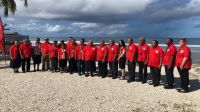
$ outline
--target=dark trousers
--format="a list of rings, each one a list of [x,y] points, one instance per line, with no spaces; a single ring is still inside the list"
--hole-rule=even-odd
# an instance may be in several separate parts
[[[145,62],[139,61],[138,60],[139,70],[139,80],[142,81],[146,81],[147,79],[147,65],[145,65]]]
[[[85,61],[85,71],[88,75],[88,73],[93,74],[94,71],[95,73],[96,69],[96,65],[95,61],[94,61],[88,60],[90,61]]]
[[[42,70],[44,71],[45,70],[49,70],[50,66],[49,61],[49,55],[45,55],[47,56],[43,56],[42,59]]]
[[[22,71],[25,72],[25,71],[29,72],[30,70],[30,59],[32,58],[25,58],[21,60],[22,64]]]
[[[77,70],[79,74],[85,74],[85,61],[81,60],[77,60]]]
[[[77,67],[75,66],[77,66],[77,62],[76,62],[75,58],[70,58],[69,61],[69,72],[72,73],[76,71],[77,71]]]
[[[52,58],[50,59],[51,61],[51,71],[57,71],[58,69],[58,59],[56,58]]]
[[[161,70],[162,69],[154,67],[150,67],[151,74],[153,82],[153,84],[158,85],[160,83],[161,73],[160,74]]]
[[[64,71],[67,65],[67,59],[62,59],[60,60],[59,61],[59,69],[62,71]]]
[[[168,69],[168,66],[165,66],[166,79],[168,86],[173,86],[174,82],[174,76],[173,71],[174,73],[174,67],[172,67]]]
[[[130,62],[129,60],[128,63],[128,71],[129,79],[135,80],[135,76],[136,62],[134,61]]]
[[[113,78],[116,78],[118,75],[118,62],[117,61],[115,62],[109,62],[110,71]]]
[[[189,69],[187,69],[183,68],[182,71],[179,67],[177,68],[180,76],[181,82],[181,86],[180,87],[184,90],[188,90],[189,80]]]
[[[99,75],[103,76],[101,77],[106,77],[107,75],[107,70],[108,72],[107,67],[107,62],[98,61]]]

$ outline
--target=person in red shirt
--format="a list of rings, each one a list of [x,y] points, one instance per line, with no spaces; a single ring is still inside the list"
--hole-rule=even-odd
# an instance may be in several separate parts
[[[154,87],[159,86],[161,74],[161,69],[163,57],[164,52],[163,51],[161,47],[159,45],[158,47],[158,42],[157,40],[153,40],[152,43],[152,47],[150,48],[149,55],[149,59],[148,64],[150,67],[150,69],[152,77],[153,83],[152,83]]]
[[[96,71],[96,67],[95,60],[96,62],[97,49],[95,45],[93,45],[93,41],[90,40],[88,43],[88,45],[84,47],[84,52],[85,66],[85,72],[86,72],[85,76],[88,77],[90,74],[93,78],[94,74],[92,74]]]
[[[63,73],[67,65],[67,59],[68,53],[67,55],[66,45],[65,44],[61,44],[61,49],[60,47],[58,51],[58,55],[59,65],[60,73]]]
[[[135,44],[134,45],[133,40],[134,39],[130,38],[128,40],[128,46],[127,50],[126,59],[128,63],[128,77],[129,75],[127,82],[129,83],[135,81],[135,70],[136,66],[137,52],[137,48]]]
[[[77,40],[73,39],[71,41],[70,49],[66,50],[68,51],[69,63],[69,70],[70,74],[73,74],[73,72],[77,71],[77,61],[75,60],[76,54],[76,45],[77,47],[76,41]]]
[[[81,44],[77,45],[76,49],[76,53],[75,51],[76,55],[77,67],[78,73],[80,76],[84,74],[85,74],[85,64],[83,54],[83,52],[85,45],[84,41],[85,43],[85,39],[81,39],[80,42],[80,43]]]
[[[148,64],[149,52],[150,47],[146,44],[146,39],[144,37],[140,37],[139,41],[140,41],[139,45],[137,46],[138,52],[138,59],[139,73],[139,80],[137,81],[142,81],[143,84],[146,83],[147,79],[147,68]]]
[[[49,58],[49,48],[51,44],[49,42],[49,38],[45,38],[45,40],[44,38],[45,42],[41,44],[42,59],[42,71],[46,71],[50,69]]]
[[[187,40],[185,38],[181,38],[179,41],[179,44],[180,46],[177,52],[176,59],[176,64],[175,64],[177,68],[180,75],[181,83],[180,88],[177,89],[179,93],[180,92],[188,92],[189,88],[188,90],[189,80],[189,70],[190,70],[192,65],[191,52],[190,48],[187,45]]]
[[[41,62],[41,55],[42,57],[41,51],[41,47],[40,38],[36,38],[36,42],[31,46],[33,46],[32,49],[32,55],[34,70],[35,73],[36,69],[36,64],[37,66],[37,71],[39,71],[39,67]]]
[[[112,75],[112,79],[116,79],[118,75],[118,60],[117,59],[118,55],[118,51],[119,49],[117,45],[116,46],[114,40],[110,40],[109,43],[110,43],[109,48],[108,59],[111,75]]]
[[[21,57],[22,61],[21,59],[22,63],[22,71],[23,73],[31,71],[30,70],[30,62],[32,54],[32,47],[29,40],[26,38],[22,44],[21,43],[19,50],[20,48],[20,53]]]
[[[109,51],[107,46],[105,45],[105,41],[101,40],[103,41],[100,41],[100,45],[97,49],[97,58],[98,62],[99,74],[102,78],[105,78],[107,75],[107,70],[108,72],[107,68],[107,64],[108,52]]]
[[[167,80],[167,85],[164,86],[165,89],[171,89],[175,86],[173,86],[174,82],[174,74],[173,74],[175,63],[175,58],[177,50],[176,49],[175,45],[173,43],[173,39],[171,38],[167,38],[166,41],[167,46],[166,50],[164,54],[163,62],[162,62],[165,67],[166,78]]]
[[[51,63],[51,72],[54,73],[52,72],[57,72],[58,68],[58,49],[59,49],[57,45],[57,41],[53,41],[53,43],[50,47],[49,45],[49,56]]]
[[[14,73],[18,73],[19,72],[18,69],[20,68],[21,64],[21,58],[19,48],[19,41],[15,41],[14,45],[13,45],[9,48],[10,56],[10,67],[13,68],[14,72]]]
[[[117,58],[119,65],[120,70],[121,68],[121,75],[122,73],[120,80],[125,80],[125,72],[126,58],[126,46],[124,41],[122,40],[120,40],[119,43],[119,51],[118,58]]]

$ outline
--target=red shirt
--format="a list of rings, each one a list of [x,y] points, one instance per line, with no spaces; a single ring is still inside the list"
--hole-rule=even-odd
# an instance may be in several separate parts
[[[136,61],[137,55],[137,48],[135,44],[132,44],[128,46],[126,57],[127,61]],[[133,55],[133,53],[134,54],[134,58]],[[133,60],[132,58],[133,57]]]
[[[71,43],[70,47],[71,48],[67,50],[70,58],[75,58],[76,46],[77,45],[72,45]]]
[[[68,42],[67,41],[66,46],[67,51],[69,51],[70,50],[72,46],[72,42]]]
[[[108,51],[109,51],[107,46],[103,45],[105,46],[99,46],[97,49],[97,57],[98,61],[104,61],[104,57],[107,55],[108,55]],[[105,60],[106,62],[107,60],[108,59]]]
[[[180,67],[181,64],[184,58],[185,57],[189,58],[188,59],[184,65],[183,68],[190,69],[191,69],[192,63],[191,55],[191,51],[189,47],[187,45],[184,45],[180,46],[180,47],[177,52],[176,59],[176,66],[179,67]]]
[[[120,56],[124,51],[125,53],[122,57],[125,57],[126,56],[126,47],[120,47],[119,54],[118,56]]]
[[[76,50],[76,58],[79,60],[83,60],[83,56],[82,58],[83,54],[83,52],[85,45],[79,45],[81,44],[77,45]]]
[[[12,45],[9,49],[9,51],[11,54],[11,59],[14,60],[20,57],[17,56],[17,46],[16,45]]]
[[[175,46],[176,45],[173,44],[169,45],[165,52],[163,60],[162,64],[163,62],[163,65],[170,65],[171,57],[171,56],[175,56],[177,51]],[[172,66],[175,66],[175,61],[173,61]],[[174,58],[174,60],[175,60],[175,59]]]
[[[67,59],[67,50],[65,49],[60,48],[58,51],[59,57],[58,58],[59,60],[66,59]]]
[[[50,46],[49,47],[49,58],[58,58],[58,49],[60,49],[56,46],[52,45]]]
[[[149,51],[150,47],[146,44],[142,44],[144,45],[139,44],[137,47],[138,51],[138,61],[145,62],[146,62],[147,58],[148,53],[149,55]]]
[[[88,45],[84,47],[84,57],[85,61],[95,61],[96,60],[97,50],[96,46],[90,46]]]
[[[41,49],[43,56],[45,53],[45,55],[49,53],[49,47],[52,45],[49,43],[42,43],[41,45]]]
[[[148,65],[154,67],[160,68],[160,62],[163,57],[164,53],[161,47],[158,46],[154,48],[150,48],[149,54],[149,58]]]
[[[109,46],[109,51],[108,58],[108,62],[112,62],[115,55],[116,54],[118,54],[118,51],[119,49],[117,45],[111,45],[113,46]],[[116,59],[113,61],[118,61]]]
[[[21,55],[25,58],[30,58],[32,55],[32,46],[29,44],[23,43],[19,46],[21,47],[19,48],[22,54]]]

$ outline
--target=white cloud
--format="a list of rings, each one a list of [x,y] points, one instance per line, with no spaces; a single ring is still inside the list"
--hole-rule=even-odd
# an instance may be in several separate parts
[[[88,23],[82,22],[78,23],[80,22],[74,22],[76,23],[72,23],[71,26],[76,28],[83,29],[88,29],[99,28],[101,25],[97,23]]]
[[[60,25],[53,25],[55,26],[47,24],[47,32],[58,32],[63,30],[63,27]]]
[[[96,18],[96,21],[101,18],[101,20],[98,21],[106,21],[106,19],[102,20],[101,17],[106,17],[106,18],[111,20],[112,22],[112,18],[115,19],[119,19],[119,20],[125,16],[132,16],[137,13],[144,10],[148,5],[152,3],[157,0],[29,0],[29,5],[27,8],[23,6],[23,1],[19,0],[15,0],[17,1],[17,10],[16,15],[19,16],[23,16],[39,18],[48,19],[70,19],[75,20],[82,19],[80,20],[90,21],[90,19],[95,21],[93,18]]]

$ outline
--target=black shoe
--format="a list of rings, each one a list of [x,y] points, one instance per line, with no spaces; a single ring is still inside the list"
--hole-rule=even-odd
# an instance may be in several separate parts
[[[152,82],[150,82],[149,85],[154,85],[154,83]]]
[[[106,78],[106,76],[102,76],[102,78]]]
[[[154,88],[155,87],[159,86],[159,84],[153,84]]]
[[[142,85],[143,84],[147,83],[147,81],[142,81]]]
[[[73,72],[70,72],[70,74],[73,74]]]
[[[113,76],[112,79],[117,79],[117,77],[115,76]]]
[[[130,83],[135,81],[135,79],[131,78],[130,77],[127,81],[127,83]]]
[[[164,85],[164,89],[173,89],[175,87],[173,86],[167,86],[169,85],[165,86]]]
[[[86,77],[88,77],[90,75],[86,73],[85,76]]]

